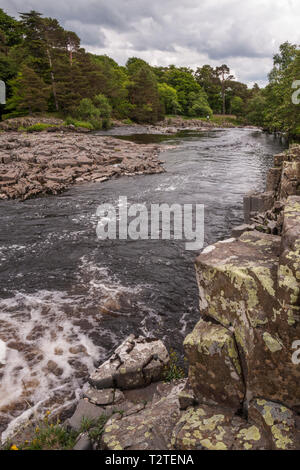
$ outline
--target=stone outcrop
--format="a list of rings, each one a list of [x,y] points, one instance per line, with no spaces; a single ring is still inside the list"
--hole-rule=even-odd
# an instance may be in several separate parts
[[[290,150],[274,157],[275,167],[268,172],[267,193],[250,195],[245,198],[245,224],[232,230],[235,237],[207,247],[198,257],[195,264],[198,284],[201,319],[184,343],[186,354],[189,360],[189,378],[185,387],[188,391],[189,406],[178,422],[173,434],[173,447],[179,449],[299,449],[300,443],[299,415],[300,411],[300,370],[298,362],[293,360],[294,345],[300,338],[300,209],[299,176],[300,146],[292,146]]]
[[[286,151],[274,156],[274,167],[268,171],[266,185],[266,192],[263,193],[251,192],[244,197],[244,215],[246,224],[254,224],[254,228],[267,233],[280,234],[282,229],[283,217],[282,218],[283,203],[289,196],[296,195],[300,196],[300,144],[294,144]]]
[[[140,145],[120,140],[110,137],[88,134],[65,134],[61,132],[26,134],[12,132],[0,134],[0,199],[19,198],[23,200],[37,195],[50,194],[56,194],[76,183],[101,182],[113,177],[124,175],[159,173],[164,171],[158,158],[160,147],[156,145]]]

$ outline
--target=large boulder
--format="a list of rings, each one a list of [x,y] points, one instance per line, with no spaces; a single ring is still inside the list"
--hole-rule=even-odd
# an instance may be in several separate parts
[[[299,270],[292,276],[290,267],[284,270],[279,263],[281,241],[279,237],[253,231],[244,233],[239,239],[231,239],[206,248],[196,260],[196,268],[200,297],[200,310],[202,315],[213,319],[233,333],[238,349],[241,367],[246,386],[246,405],[251,398],[255,396],[285,403],[289,406],[296,407],[300,406],[300,390],[297,384],[299,380],[299,367],[292,363],[291,341],[296,333],[295,324],[291,325],[292,306],[294,315],[299,296]],[[294,265],[293,269],[299,269],[292,250],[284,255],[289,257]]]
[[[222,404],[232,407],[237,410],[241,408],[245,393],[245,388],[242,375],[241,367],[233,333],[221,325],[217,325],[201,320],[196,326],[192,333],[187,336],[184,342],[185,353],[189,363],[189,381],[194,391],[195,397],[199,403]]]
[[[100,389],[107,388],[132,389],[146,386],[152,382],[159,381],[163,376],[165,370],[169,363],[169,355],[162,341],[150,338],[138,337],[134,335],[130,335],[115,351],[113,355],[92,374],[89,379],[90,384],[96,388]]]

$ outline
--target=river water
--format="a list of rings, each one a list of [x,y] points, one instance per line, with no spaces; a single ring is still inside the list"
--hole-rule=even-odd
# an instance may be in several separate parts
[[[126,177],[105,182],[76,186],[60,195],[23,201],[0,201],[1,226],[0,237],[0,339],[6,343],[7,351],[6,364],[0,367],[0,431],[17,423],[16,419],[27,417],[32,410],[52,409],[71,402],[90,372],[128,335],[133,332],[160,338],[181,354],[183,339],[199,319],[196,283],[193,264],[197,252],[185,250],[185,242],[176,240],[111,240],[101,241],[96,237],[97,207],[104,202],[117,205],[119,196],[127,196],[129,203],[144,203],[149,207],[151,203],[205,204],[205,245],[230,236],[231,228],[243,222],[243,194],[250,190],[264,188],[266,171],[272,164],[272,155],[282,150],[282,146],[273,138],[253,129],[231,129],[197,133],[182,133],[175,136],[137,136],[125,137],[139,142],[158,141],[174,146],[160,155],[167,173],[153,175]]]

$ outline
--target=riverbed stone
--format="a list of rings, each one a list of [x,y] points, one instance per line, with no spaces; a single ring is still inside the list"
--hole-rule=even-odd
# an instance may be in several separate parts
[[[162,378],[164,372],[169,363],[169,355],[163,343],[159,340],[130,335],[116,350],[109,360],[103,364],[90,376],[89,381],[91,385],[99,389],[116,387],[123,390],[143,387]]]
[[[229,330],[221,325],[216,325],[209,322],[200,320],[197,324],[192,333],[186,337],[184,343],[185,353],[189,363],[189,380],[195,396],[199,403],[211,403],[213,402],[229,406],[237,410],[241,408],[245,393],[245,387],[243,381],[241,366],[237,349],[233,333]]]

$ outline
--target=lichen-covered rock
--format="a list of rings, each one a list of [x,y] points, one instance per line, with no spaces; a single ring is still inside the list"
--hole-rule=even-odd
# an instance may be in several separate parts
[[[116,415],[112,416],[105,426],[102,438],[102,448],[106,450],[166,450],[171,448],[171,438],[174,427],[178,421],[182,413],[179,406],[178,395],[183,388],[186,381],[182,380],[176,383],[168,384],[164,384],[160,389],[159,393],[154,396],[152,403],[139,412],[131,414],[128,416]]]
[[[169,363],[169,355],[163,343],[159,340],[140,337],[135,337],[135,335],[131,335],[116,349],[115,353],[90,376],[89,381],[93,386],[99,389],[108,388],[118,388],[123,390],[143,387],[151,383],[161,379],[165,369]]]
[[[278,266],[280,250],[280,237],[268,235],[252,231],[243,234],[238,240],[232,239],[224,243],[220,242],[208,248],[197,258],[196,269],[200,295],[200,309],[202,314],[213,318],[226,328],[230,328],[233,332],[238,348],[247,391],[246,395],[247,401],[253,396],[261,396],[274,401],[280,401],[291,406],[299,406],[300,400],[300,390],[297,384],[299,377],[299,371],[291,361],[292,353],[286,340],[287,336],[293,337],[289,328],[288,319],[281,318],[283,297],[278,294]],[[279,284],[290,284],[289,271],[285,271]],[[300,287],[292,284],[292,291]],[[287,309],[286,316],[291,315],[291,310]],[[287,297],[284,302],[289,303]],[[296,301],[295,295],[292,300]]]
[[[300,444],[300,432],[296,427],[296,415],[288,408],[280,404],[264,400],[265,399],[253,399],[249,406],[249,420],[254,422],[259,428],[264,430],[268,440],[268,448],[276,450],[299,450]]]
[[[172,446],[177,450],[230,450],[234,449],[243,450],[250,450],[267,449],[267,441],[263,433],[257,426],[247,423],[247,421],[235,415],[233,411],[227,408],[215,407],[210,407],[206,405],[202,405],[196,408],[191,408],[184,413],[178,422],[174,430],[172,438]]]
[[[185,353],[189,363],[189,381],[194,392],[195,396],[199,403],[214,403],[225,404],[232,407],[236,410],[240,408],[244,398],[245,390],[239,358],[233,334],[227,328],[200,320],[191,334],[187,336],[184,342]]]

